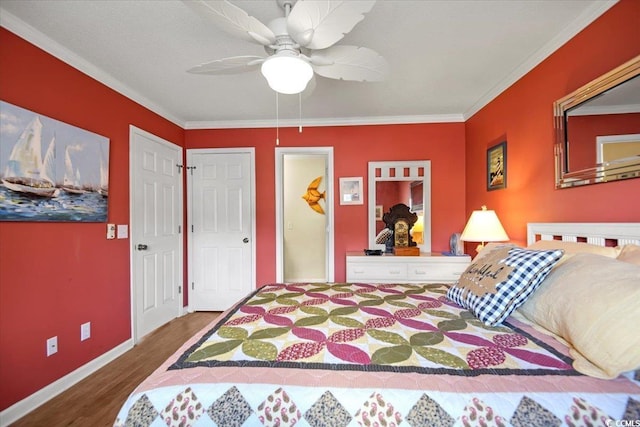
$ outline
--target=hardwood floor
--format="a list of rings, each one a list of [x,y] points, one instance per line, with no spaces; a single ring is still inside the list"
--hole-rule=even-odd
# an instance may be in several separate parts
[[[104,367],[17,421],[11,426],[52,426],[80,426],[85,427],[112,426],[120,407],[135,387],[183,344],[190,337],[218,316],[219,312],[195,312],[176,319],[161,327],[146,336],[132,349]]]

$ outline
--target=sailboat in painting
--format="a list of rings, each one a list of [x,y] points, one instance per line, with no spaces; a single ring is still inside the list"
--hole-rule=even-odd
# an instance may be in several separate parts
[[[100,185],[98,189],[98,193],[103,196],[108,198],[108,169],[101,155],[100,164]]]
[[[73,194],[83,194],[87,192],[82,186],[81,181],[80,173],[78,168],[74,168],[70,153],[72,147],[68,146],[65,151],[65,172],[63,182],[62,189],[68,193]]]
[[[56,197],[60,193],[52,178],[55,154],[55,137],[51,140],[43,161],[41,153],[42,147],[42,124],[37,115],[24,130],[11,152],[2,180],[5,187],[13,191],[40,197]]]

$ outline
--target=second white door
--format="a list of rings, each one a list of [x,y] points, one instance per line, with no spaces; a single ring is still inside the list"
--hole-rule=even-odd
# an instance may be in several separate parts
[[[234,150],[217,149],[187,150],[187,174],[189,197],[188,205],[189,215],[189,271],[190,275],[189,302],[190,311],[224,311],[255,288],[255,232],[253,212],[254,197],[254,150],[249,148]]]
[[[182,218],[182,178],[180,174],[182,159],[182,148],[131,125],[130,132],[131,160],[131,221],[133,310],[134,320],[134,337],[136,342],[145,335],[180,315],[182,311],[183,300],[181,292],[183,279],[182,260],[183,247],[181,230]]]

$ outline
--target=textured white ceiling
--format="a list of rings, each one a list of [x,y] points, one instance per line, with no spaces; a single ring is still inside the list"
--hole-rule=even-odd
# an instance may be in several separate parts
[[[441,1],[379,0],[370,13],[339,43],[369,47],[382,54],[391,66],[387,81],[376,83],[345,82],[317,77],[315,89],[302,97],[302,121],[305,125],[458,121],[466,119],[614,4],[611,0],[456,0]],[[276,96],[259,72],[219,76],[192,75],[185,72],[188,68],[210,60],[237,55],[264,55],[262,47],[232,37],[205,21],[180,0],[0,0],[0,24],[42,48],[185,128],[267,126],[275,125]],[[283,14],[275,0],[231,0],[235,4],[265,23]],[[279,95],[279,125],[297,124],[299,115],[298,95]]]

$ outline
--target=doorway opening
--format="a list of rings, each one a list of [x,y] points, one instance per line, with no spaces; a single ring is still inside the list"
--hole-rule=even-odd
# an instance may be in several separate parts
[[[333,147],[306,147],[304,148],[276,148],[276,281],[281,282],[330,282],[334,280],[333,192]]]

